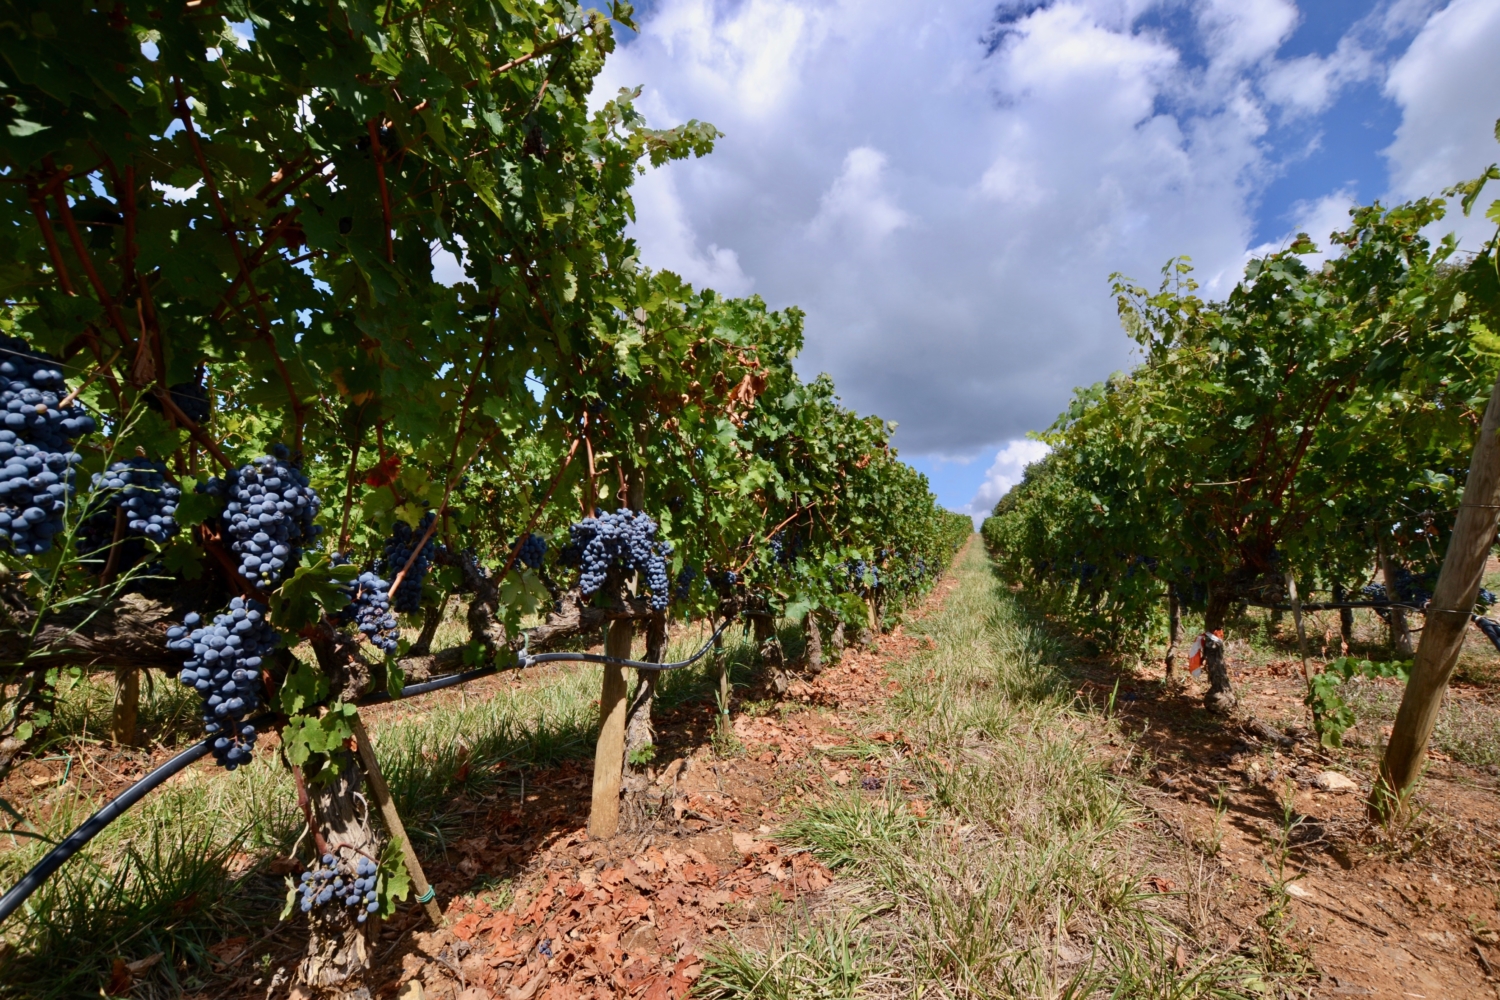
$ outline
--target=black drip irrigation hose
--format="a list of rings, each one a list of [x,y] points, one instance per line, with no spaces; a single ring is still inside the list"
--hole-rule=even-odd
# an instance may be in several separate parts
[[[48,853],[9,891],[0,900],[0,921],[4,921],[65,862],[106,827],[145,796],[183,769],[212,752],[214,742],[218,737],[214,735],[203,739],[145,775],[100,809]],[[249,721],[258,727],[274,721],[275,716],[267,714]]]
[[[101,808],[32,867],[21,880],[0,899],[0,922],[4,921],[74,854],[145,796],[182,770],[211,753],[216,735],[205,738],[149,772]],[[658,672],[690,666],[706,655],[733,620],[732,615],[724,620],[697,653],[685,660],[668,663],[654,663],[580,652],[564,652],[532,655],[522,650],[515,667],[526,668],[540,663],[570,661],[595,662]],[[356,703],[362,706],[404,699],[455,686],[499,672],[501,668],[492,666],[403,687],[398,698],[386,693],[365,696]],[[274,721],[275,715],[265,714],[249,721],[258,729]]]

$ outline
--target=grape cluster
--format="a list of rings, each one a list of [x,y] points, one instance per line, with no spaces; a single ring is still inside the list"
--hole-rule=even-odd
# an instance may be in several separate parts
[[[298,890],[301,897],[299,905],[302,912],[309,913],[314,907],[323,905],[336,899],[346,907],[355,907],[355,918],[358,923],[366,922],[369,915],[378,912],[379,906],[376,889],[377,879],[377,866],[365,856],[359,856],[352,867],[332,854],[324,854],[310,871],[301,874]]]
[[[392,575],[397,574],[405,567],[415,545],[427,532],[435,517],[434,512],[428,512],[415,529],[399,520],[394,524],[392,537],[385,543],[384,550],[386,571]],[[420,609],[422,585],[427,571],[433,560],[435,552],[435,542],[429,538],[396,590],[394,605],[396,611],[407,614],[415,613]]]
[[[697,570],[691,566],[685,566],[678,572],[675,591],[676,600],[683,601],[689,598],[691,584],[697,575]]]
[[[267,455],[229,473],[224,479],[214,478],[199,489],[226,502],[223,514],[232,549],[240,559],[240,574],[261,588],[275,587],[288,567],[294,569],[300,561],[302,548],[313,541],[320,529],[314,522],[320,506],[319,498],[299,469],[287,461],[287,449],[278,445]]]
[[[13,551],[21,555],[42,553],[50,549],[53,536],[62,530],[62,514],[74,490],[74,466],[83,459],[70,447],[73,440],[96,429],[96,422],[78,407],[61,409],[59,405],[66,392],[64,377],[55,360],[32,350],[18,338],[0,337],[0,541],[8,541]]]
[[[173,403],[191,420],[196,424],[201,424],[207,420],[211,411],[207,392],[202,383],[202,370],[194,381],[175,384],[169,387],[168,393]],[[163,412],[163,403],[153,394],[148,394],[143,397],[147,407],[158,412]]]
[[[182,624],[167,630],[167,649],[188,655],[178,679],[185,685],[195,688],[203,697],[205,732],[217,737],[212,748],[215,758],[229,770],[249,761],[256,736],[255,728],[244,720],[261,706],[263,686],[261,678],[263,659],[279,644],[279,636],[265,620],[266,608],[254,600],[237,597],[231,600],[228,612],[215,616],[212,624],[204,626],[198,613],[188,613]]]
[[[391,603],[387,596],[391,585],[372,572],[366,571],[359,576],[351,589],[351,601],[340,616],[343,622],[353,621],[357,629],[376,647],[387,653],[394,653],[398,650],[399,624],[391,609]]]
[[[560,555],[565,564],[581,566],[580,589],[584,595],[592,594],[603,588],[611,570],[639,573],[651,595],[649,603],[654,610],[664,610],[669,600],[669,585],[665,560],[671,551],[670,543],[656,541],[657,524],[645,513],[621,509],[613,513],[600,514],[570,526],[570,543]]]
[[[852,560],[846,565],[855,587],[867,587],[871,590],[880,590],[882,585],[880,569],[874,563],[868,563],[863,560]]]
[[[518,560],[522,565],[534,569],[542,566],[547,546],[545,539],[535,533],[528,533],[523,539],[518,539],[520,546]]]
[[[109,490],[106,501],[88,520],[80,537],[80,549],[87,553],[103,546],[92,544],[102,535],[104,545],[112,539],[117,509],[124,509],[127,531],[130,535],[148,538],[160,544],[174,536],[179,528],[173,516],[182,491],[165,480],[166,467],[161,463],[138,457],[125,462],[114,462],[106,473],[93,475],[94,491]]]

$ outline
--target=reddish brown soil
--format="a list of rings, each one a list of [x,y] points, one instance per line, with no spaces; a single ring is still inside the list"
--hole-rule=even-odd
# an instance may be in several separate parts
[[[1500,961],[1500,892],[1500,800],[1491,770],[1468,767],[1435,754],[1416,795],[1414,817],[1391,831],[1370,824],[1364,806],[1378,762],[1378,750],[1364,745],[1328,751],[1292,720],[1306,724],[1300,663],[1274,662],[1236,670],[1235,681],[1242,707],[1234,722],[1217,720],[1202,710],[1198,687],[1163,691],[1160,668],[1122,682],[1118,702],[1122,731],[1138,734],[1124,746],[1148,780],[1139,800],[1174,838],[1206,854],[1221,835],[1216,856],[1228,893],[1219,906],[1226,945],[1264,946],[1266,936],[1257,922],[1267,911],[1285,816],[1283,806],[1290,794],[1292,822],[1283,877],[1294,877],[1286,941],[1309,961],[1311,995],[1440,998],[1488,997],[1500,994],[1495,973]],[[1274,742],[1251,719],[1283,721],[1297,740]],[[1343,791],[1323,791],[1317,778],[1330,770],[1347,777],[1358,787]],[[1216,826],[1216,801],[1221,794],[1226,810]]]
[[[469,805],[471,836],[457,842],[446,858],[423,862],[444,912],[443,928],[433,929],[418,907],[410,906],[382,928],[375,966],[364,979],[373,997],[392,998],[411,980],[419,980],[427,1000],[552,1000],[625,997],[663,1000],[685,996],[701,970],[704,951],[731,933],[748,934],[787,904],[816,897],[830,886],[834,876],[810,854],[765,839],[814,782],[828,788],[882,780],[870,765],[821,768],[813,751],[847,743],[861,709],[884,700],[895,687],[880,667],[888,659],[910,656],[924,640],[898,629],[880,638],[878,652],[852,650],[818,676],[794,682],[779,710],[759,718],[737,713],[732,728],[743,752],[722,756],[711,748],[714,705],[691,703],[657,720],[657,749],[670,763],[651,774],[663,794],[663,814],[654,824],[601,843],[586,837],[592,765],[573,763],[528,776],[524,806],[513,797]],[[297,935],[289,932],[251,950],[241,941],[227,942],[221,954],[273,951],[272,968],[292,969],[299,957]],[[270,981],[248,963],[231,984],[211,995],[263,1000]],[[946,581],[929,600],[940,599],[953,585]],[[899,740],[896,734],[876,733],[876,740]]]

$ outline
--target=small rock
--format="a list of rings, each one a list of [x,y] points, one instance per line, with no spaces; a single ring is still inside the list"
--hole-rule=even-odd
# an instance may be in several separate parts
[[[424,992],[421,983],[415,980],[412,980],[403,985],[397,993],[397,1000],[424,1000]]]
[[[1314,781],[1315,785],[1323,791],[1339,793],[1357,790],[1358,784],[1348,777],[1336,771],[1325,771],[1317,775]]]
[[[1311,891],[1306,889],[1297,883],[1288,883],[1285,888],[1288,894],[1299,898],[1308,898],[1312,895]]]

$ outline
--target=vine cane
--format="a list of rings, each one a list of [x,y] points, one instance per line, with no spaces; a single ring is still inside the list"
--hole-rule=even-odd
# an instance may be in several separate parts
[[[441,926],[442,913],[435,901],[435,892],[428,882],[391,797],[390,792],[379,766],[366,730],[359,715],[355,713],[350,720],[359,752],[364,763],[372,791],[389,832],[400,844],[406,866],[424,909],[435,927]]]

